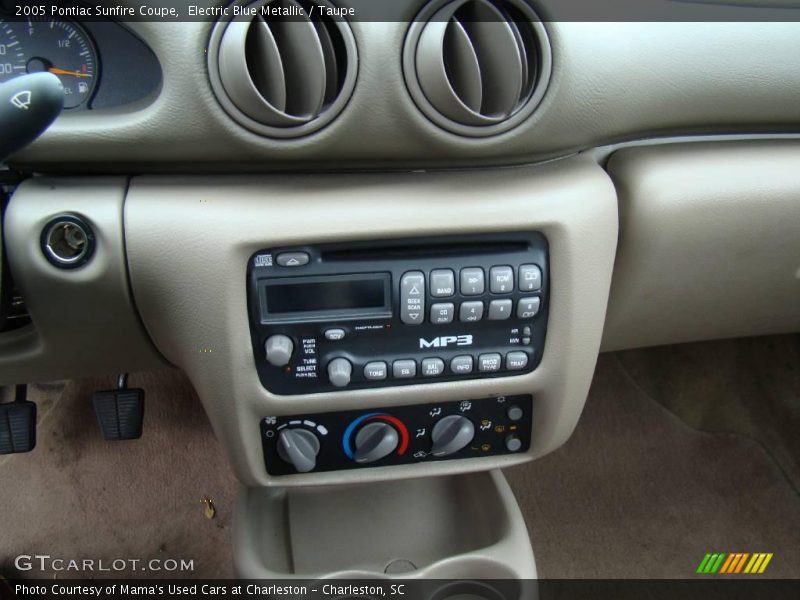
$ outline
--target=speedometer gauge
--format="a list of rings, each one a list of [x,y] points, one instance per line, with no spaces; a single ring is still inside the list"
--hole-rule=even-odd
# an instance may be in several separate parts
[[[27,65],[26,56],[23,47],[18,38],[17,34],[10,24],[0,20],[0,82],[5,81],[12,78],[26,73]]]
[[[6,63],[0,69],[0,82],[25,73],[50,72],[58,76],[64,87],[64,108],[68,109],[80,106],[87,102],[95,89],[99,71],[97,55],[89,36],[78,24],[67,21],[33,18],[27,21],[13,22],[0,22],[0,44],[5,44],[7,53],[14,50],[18,51],[14,62],[8,62],[0,55],[0,62]]]

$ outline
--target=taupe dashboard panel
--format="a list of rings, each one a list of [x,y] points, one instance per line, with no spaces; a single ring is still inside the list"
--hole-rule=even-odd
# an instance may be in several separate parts
[[[130,26],[154,50],[163,68],[163,88],[152,102],[134,111],[92,111],[63,117],[38,141],[16,157],[15,165],[49,171],[175,172],[273,171],[354,168],[427,168],[531,162],[621,140],[664,135],[700,133],[797,131],[800,121],[800,23],[665,23],[554,22],[545,24],[552,49],[552,72],[543,100],[528,120],[507,133],[478,140],[443,131],[425,117],[411,99],[402,71],[402,50],[410,19],[422,3],[397,3],[398,22],[352,22],[351,26],[358,51],[358,74],[354,92],[341,114],[325,129],[295,140],[269,139],[246,130],[226,114],[212,93],[206,68],[211,22],[134,23]],[[729,20],[736,9],[720,7]]]
[[[624,150],[613,155],[608,167],[618,189],[620,213],[620,237],[602,349],[609,350],[718,338],[800,331],[800,142],[734,142],[711,144],[680,144]]]
[[[20,185],[7,207],[4,217],[5,246],[13,278],[22,295],[33,324],[0,334],[0,383],[11,384],[156,368],[165,364],[147,336],[138,318],[130,293],[124,244],[122,214],[127,181],[122,177],[50,179],[33,178]],[[89,261],[83,266],[72,269],[60,269],[47,261],[40,242],[43,230],[56,215],[79,215],[92,227],[96,247]]]
[[[617,210],[614,189],[606,173],[590,159],[573,158],[534,168],[509,168],[467,173],[425,173],[249,177],[134,177],[125,206],[125,232],[134,296],[145,325],[159,351],[189,375],[241,480],[249,485],[308,485],[401,478],[480,470],[519,463],[548,453],[566,441],[576,424],[587,394],[597,356],[617,239]],[[393,387],[285,395],[268,392],[258,379],[250,336],[247,295],[247,265],[254,253],[264,248],[352,241],[538,230],[548,240],[550,275],[548,328],[541,362],[534,372],[508,377],[422,383]],[[533,394],[533,440],[529,450],[511,455],[377,467],[365,470],[317,472],[271,476],[265,471],[259,424],[267,417],[423,404],[512,394]]]

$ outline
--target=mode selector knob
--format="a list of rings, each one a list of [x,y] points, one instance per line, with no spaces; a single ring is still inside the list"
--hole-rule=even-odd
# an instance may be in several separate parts
[[[319,440],[315,434],[309,430],[296,428],[289,428],[281,431],[278,437],[277,452],[281,459],[288,463],[293,465],[296,470],[301,473],[305,473],[313,470],[316,464],[316,458],[320,449],[320,444]]]
[[[350,383],[352,371],[352,365],[347,359],[339,357],[332,360],[328,363],[327,371],[330,382],[337,387],[345,387]]]
[[[474,439],[474,426],[471,420],[464,416],[460,415],[451,415],[443,418],[436,423],[431,432],[433,444],[431,454],[434,456],[447,456],[455,453],[467,446]]]
[[[278,367],[285,367],[289,362],[293,353],[294,345],[292,339],[286,335],[280,334],[269,336],[265,344],[266,357],[268,362],[272,365]]]
[[[355,451],[353,455],[354,460],[358,463],[370,463],[381,459],[389,455],[397,448],[399,441],[399,436],[397,430],[387,423],[378,421],[369,423],[362,427],[355,436]]]

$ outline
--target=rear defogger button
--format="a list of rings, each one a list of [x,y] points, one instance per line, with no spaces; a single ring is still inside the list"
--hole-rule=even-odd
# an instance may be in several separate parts
[[[401,279],[400,286],[400,317],[402,322],[409,325],[418,325],[423,323],[425,312],[425,279],[424,274],[420,271],[412,271],[404,274]]]

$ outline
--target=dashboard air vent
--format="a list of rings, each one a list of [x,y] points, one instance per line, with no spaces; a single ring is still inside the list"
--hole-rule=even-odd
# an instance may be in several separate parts
[[[428,4],[411,26],[405,45],[403,61],[406,80],[414,100],[425,114],[438,125],[452,132],[472,136],[487,136],[507,131],[529,116],[543,96],[551,71],[551,53],[546,30],[525,0],[454,0]]]
[[[212,33],[208,56],[209,72],[213,88],[222,105],[233,118],[255,132],[274,137],[295,137],[308,134],[328,124],[341,110],[348,100],[355,84],[357,62],[355,41],[347,24],[342,20],[322,15],[317,5],[314,11],[307,0],[261,0],[251,4],[246,0],[235,4],[246,8],[237,17],[217,23]]]

